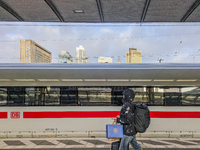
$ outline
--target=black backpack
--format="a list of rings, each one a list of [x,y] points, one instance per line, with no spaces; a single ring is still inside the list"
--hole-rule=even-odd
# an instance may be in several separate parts
[[[140,133],[144,133],[149,126],[150,122],[150,112],[147,105],[146,105],[142,103],[139,103],[135,105],[134,117],[134,121],[135,125],[133,126],[135,126],[135,130]]]

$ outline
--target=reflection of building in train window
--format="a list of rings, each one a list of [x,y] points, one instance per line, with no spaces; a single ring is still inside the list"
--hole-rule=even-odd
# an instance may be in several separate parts
[[[0,88],[0,105],[6,105],[7,103],[7,88]]]
[[[98,88],[100,87],[96,88],[94,87],[92,88],[78,88],[78,94],[79,100],[81,104],[88,103],[89,105],[93,105],[94,103],[101,104],[111,103],[111,90],[113,89],[109,88]]]
[[[35,88],[26,88],[25,91],[25,105],[60,105],[60,88],[52,87],[41,87],[37,88],[37,87]]]
[[[200,93],[200,88],[198,87],[182,87],[184,88],[180,88],[180,90],[182,94],[182,101],[181,99],[182,105],[199,105],[200,103],[200,97],[199,99]]]
[[[76,86],[72,87],[0,87],[0,106],[8,105],[9,106],[43,106],[47,105],[49,106],[56,105],[56,106],[60,105],[64,106],[71,105],[75,106],[80,105],[92,105],[99,106],[103,105],[118,106],[122,106],[122,92],[128,88],[132,88],[135,92],[135,98],[133,103],[144,103],[150,106],[191,106],[200,105],[200,87],[165,87],[167,86],[161,87],[128,87],[124,86],[108,87],[81,87]]]
[[[141,87],[137,88],[132,88],[135,92],[135,97],[133,101],[133,103],[143,103],[148,104],[149,98],[148,97],[147,88],[145,87]]]

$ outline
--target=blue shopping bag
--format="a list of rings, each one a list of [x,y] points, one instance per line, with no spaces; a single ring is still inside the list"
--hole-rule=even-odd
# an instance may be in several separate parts
[[[114,124],[107,124],[106,127],[106,138],[123,138],[123,125],[119,125],[112,123]]]

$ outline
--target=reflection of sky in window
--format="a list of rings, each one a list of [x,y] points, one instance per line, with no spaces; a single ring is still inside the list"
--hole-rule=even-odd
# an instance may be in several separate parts
[[[181,88],[181,92],[183,93],[186,92],[191,91],[198,88],[199,87],[184,87],[186,88]]]
[[[133,92],[146,92],[146,87],[142,87],[140,88],[133,88],[131,89],[135,91]]]

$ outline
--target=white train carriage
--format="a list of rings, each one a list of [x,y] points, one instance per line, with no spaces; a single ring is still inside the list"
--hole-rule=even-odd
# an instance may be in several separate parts
[[[200,64],[0,64],[0,137],[105,137],[105,125],[112,123],[112,118],[118,115],[122,104],[121,100],[123,91],[128,88],[132,88],[137,93],[133,102],[138,103],[142,102],[149,106],[151,118],[151,123],[146,133],[136,135],[142,137],[200,137],[200,78]]]

